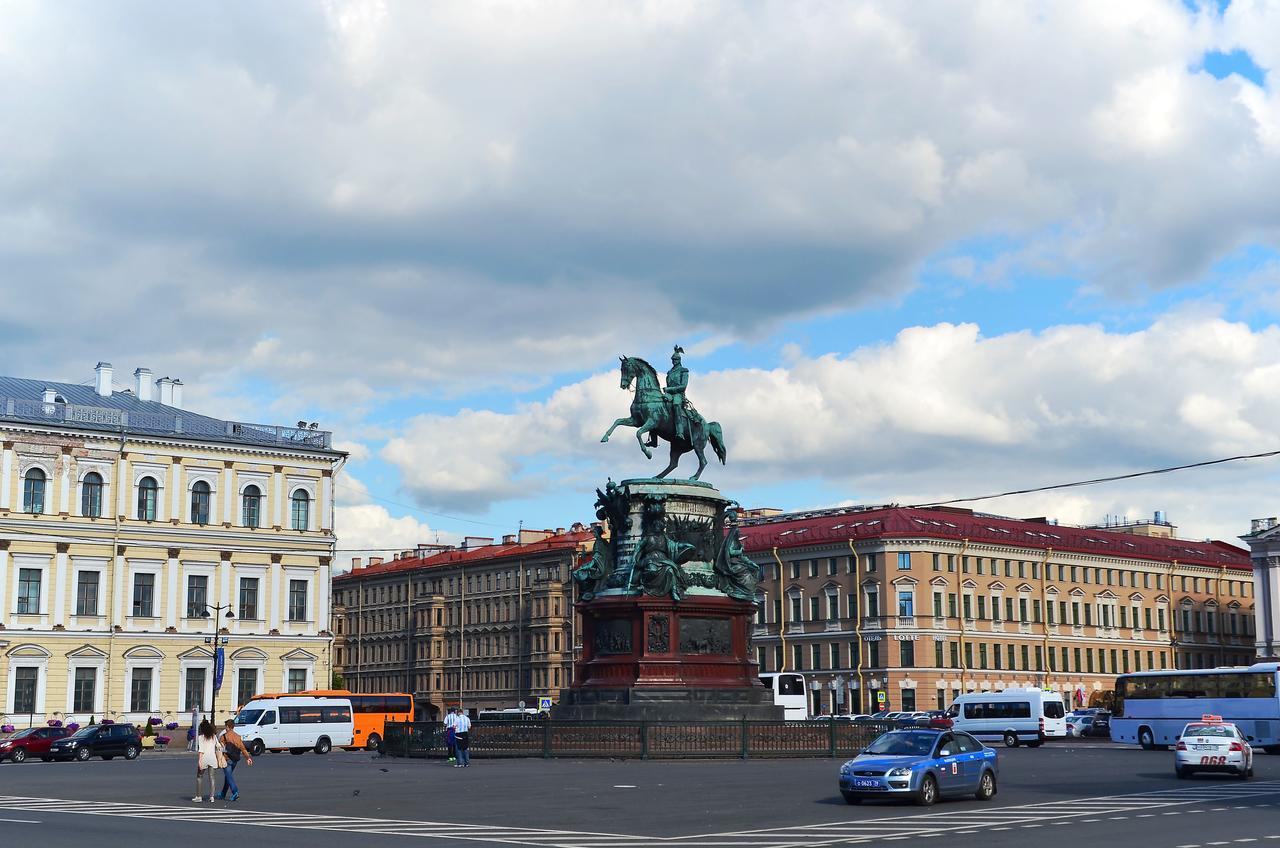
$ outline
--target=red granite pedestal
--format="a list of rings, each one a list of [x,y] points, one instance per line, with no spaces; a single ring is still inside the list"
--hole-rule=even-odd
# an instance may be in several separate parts
[[[678,602],[666,597],[638,596],[599,597],[576,605],[583,621],[583,655],[576,665],[573,687],[564,691],[553,716],[558,719],[603,720],[722,720],[733,719],[782,720],[784,708],[773,705],[771,692],[759,683],[757,666],[750,653],[750,631],[755,611],[753,605],[722,596],[690,595]]]

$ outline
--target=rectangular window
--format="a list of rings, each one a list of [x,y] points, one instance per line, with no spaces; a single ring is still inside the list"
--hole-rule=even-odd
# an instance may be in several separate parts
[[[866,554],[867,570],[869,572],[876,572],[878,567],[877,560],[878,554],[874,553]]]
[[[290,668],[288,671],[288,692],[292,693],[303,691],[307,688],[307,669]]]
[[[93,668],[76,667],[74,671],[73,686],[73,703],[72,708],[74,712],[92,712],[96,710],[95,695],[97,676],[97,670]]]
[[[19,582],[16,612],[20,614],[39,614],[42,576],[42,569],[21,568],[19,572]]]
[[[953,593],[949,593],[947,598],[948,604],[948,615],[952,618],[957,617],[957,596]]]
[[[1012,670],[1016,669],[1015,658],[1015,646],[1011,644],[1007,646],[1007,669]]]
[[[899,643],[900,647],[900,659],[901,667],[906,668],[911,668],[915,666],[914,641],[903,641]]]
[[[154,617],[154,601],[155,575],[148,573],[134,574],[132,613],[133,617]]]
[[[968,594],[965,594],[962,599],[963,614],[965,619],[970,619],[973,617],[972,612],[972,596]]]
[[[1021,652],[1022,670],[1030,670],[1029,657],[1029,647],[1026,645],[1021,645]]]
[[[838,563],[837,558],[832,557],[827,559],[827,575],[836,575],[838,572]]]
[[[803,612],[801,600],[800,596],[792,596],[790,599],[790,618],[792,622],[799,622],[803,620]]]
[[[818,565],[817,560],[810,560],[808,566],[808,571],[809,577],[813,578],[818,576]]]
[[[897,556],[898,564],[898,570],[911,570],[911,557],[909,552],[899,552]]]
[[[933,615],[939,618],[943,617],[943,593],[934,591],[933,596]]]
[[[1028,610],[1027,598],[1021,597],[1018,602],[1019,612],[1019,622],[1027,622],[1028,620],[1027,614]]]
[[[965,643],[963,652],[964,654],[965,669],[971,669],[974,667],[973,662],[973,643]]]
[[[820,670],[822,667],[822,654],[821,645],[815,644],[811,646],[811,661],[813,670]]]
[[[880,667],[880,642],[870,642],[868,645],[868,665],[873,668]]]
[[[932,554],[932,570],[936,572],[941,571],[941,555],[936,553]]]
[[[78,573],[77,584],[76,607],[76,616],[98,616],[98,598],[100,578],[100,571],[82,571]]]
[[[955,668],[960,668],[959,655],[959,648],[957,642],[949,642],[950,667]]]
[[[184,711],[199,710],[204,710],[204,693],[206,670],[202,668],[190,668],[186,669],[184,696]]]
[[[820,601],[818,597],[814,596],[809,599],[809,620],[814,621],[820,620],[820,611],[819,607]]]
[[[1036,662],[1035,669],[1038,671],[1044,671],[1044,666],[1043,651],[1042,646],[1035,646],[1035,658]]]
[[[295,622],[302,622],[307,620],[307,580],[291,579],[289,583],[288,607],[289,613],[289,620]]]
[[[239,608],[238,615],[241,620],[258,620],[258,598],[259,578],[242,578],[240,579],[239,602]]]
[[[944,668],[944,646],[942,642],[935,642],[935,666],[938,668]]]
[[[208,575],[188,575],[187,587],[186,618],[192,619],[200,618],[206,614],[207,610],[208,594],[207,596]]]
[[[911,591],[900,591],[898,593],[898,616],[914,616],[913,595]]]
[[[1011,597],[1004,599],[1005,613],[1005,621],[1014,621],[1014,599]]]
[[[839,618],[839,594],[835,591],[829,591],[826,593],[827,607],[827,621],[837,621]]]
[[[977,605],[978,619],[986,619],[986,596],[977,596]]]
[[[866,595],[866,606],[865,615],[869,617],[879,617],[878,591],[868,591]]]
[[[984,669],[988,668],[988,647],[986,643],[981,643],[979,646],[979,668]]]
[[[131,671],[130,680],[130,712],[151,712],[152,692],[153,669],[149,668],[135,668]]]
[[[18,666],[14,670],[14,692],[13,711],[14,715],[23,713],[30,714],[36,712],[36,702],[39,667]]]
[[[799,561],[791,561],[789,565],[790,565],[790,575],[791,579],[799,579]]]
[[[838,669],[843,667],[842,660],[842,651],[839,643],[833,643],[830,647],[831,668]]]

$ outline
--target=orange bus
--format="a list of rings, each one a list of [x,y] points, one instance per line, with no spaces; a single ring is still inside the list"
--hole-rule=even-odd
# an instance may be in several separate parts
[[[296,694],[312,696],[322,696],[350,698],[354,722],[354,746],[376,750],[385,735],[384,725],[388,722],[413,722],[413,697],[404,693],[355,693],[345,690],[307,690]]]

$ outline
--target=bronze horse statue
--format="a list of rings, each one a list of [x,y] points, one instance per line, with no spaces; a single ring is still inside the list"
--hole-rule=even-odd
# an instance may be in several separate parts
[[[690,406],[683,407],[687,419],[687,437],[677,433],[676,416],[672,402],[664,390],[654,369],[645,360],[635,357],[621,357],[621,388],[630,390],[634,381],[635,386],[629,417],[617,419],[602,437],[600,442],[606,442],[618,426],[636,427],[636,438],[647,458],[652,458],[650,447],[655,441],[646,444],[645,435],[661,437],[670,443],[670,463],[656,478],[663,478],[677,467],[681,456],[691,451],[695,452],[699,461],[699,469],[688,479],[697,480],[708,463],[704,451],[709,441],[722,465],[727,460],[721,425],[717,422],[707,422]]]

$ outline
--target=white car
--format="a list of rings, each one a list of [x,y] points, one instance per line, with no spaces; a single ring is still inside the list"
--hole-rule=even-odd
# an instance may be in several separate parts
[[[1240,779],[1247,779],[1253,776],[1253,751],[1248,741],[1235,725],[1212,717],[1205,717],[1202,721],[1187,723],[1179,737],[1175,749],[1175,772],[1178,778],[1185,778],[1198,771],[1209,772],[1224,772],[1236,774]]]

